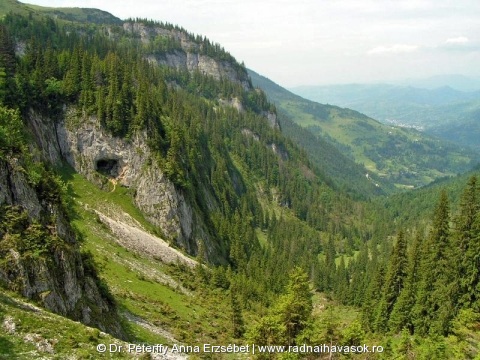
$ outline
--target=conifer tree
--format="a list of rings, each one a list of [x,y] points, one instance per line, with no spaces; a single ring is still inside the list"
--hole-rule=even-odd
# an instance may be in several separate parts
[[[370,271],[374,272],[372,279],[369,283],[365,293],[364,300],[362,308],[362,325],[367,329],[371,330],[375,330],[376,326],[376,320],[379,318],[377,314],[378,310],[378,303],[381,299],[383,285],[385,274],[385,268],[383,263],[378,264],[376,259],[372,258],[371,264],[372,263]]]
[[[435,210],[433,219],[432,228],[427,240],[424,244],[422,251],[422,260],[419,267],[419,271],[421,276],[416,297],[416,303],[414,307],[414,320],[415,332],[424,335],[428,333],[442,334],[446,334],[449,326],[449,322],[454,314],[452,287],[454,279],[452,279],[453,271],[451,261],[449,257],[449,238],[450,234],[449,221],[449,202],[445,190],[443,190]]]
[[[70,100],[74,100],[78,95],[81,88],[82,80],[81,76],[82,74],[82,61],[84,53],[83,49],[76,45],[71,56],[69,66],[65,76],[63,84],[64,86],[64,92]]]
[[[337,270],[335,276],[335,294],[337,299],[344,303],[348,303],[348,275],[347,270],[345,264],[344,256],[341,256],[339,265],[337,266]]]
[[[237,295],[237,291],[235,287],[230,288],[230,300],[232,315],[231,313],[232,326],[233,334],[234,338],[238,338],[242,337],[245,331],[245,327],[242,313],[242,309],[239,301]]]
[[[16,64],[15,55],[15,49],[14,44],[5,25],[0,24],[0,66],[3,67],[7,75],[11,77],[15,71]]]
[[[455,232],[453,237],[454,243],[452,247],[454,262],[457,266],[457,276],[459,280],[459,301],[464,307],[469,307],[475,304],[479,298],[480,288],[480,214],[479,209],[480,205],[478,195],[477,178],[473,175],[469,180],[461,199],[459,214],[455,220]]]
[[[11,107],[15,107],[15,87],[14,75],[16,67],[16,63],[14,45],[6,27],[0,23],[0,104],[2,103]]]
[[[472,237],[465,252],[462,268],[464,272],[461,280],[461,284],[463,292],[462,302],[465,307],[471,307],[478,313],[480,313],[480,213],[477,213],[472,227],[474,235]]]
[[[403,291],[407,268],[406,241],[403,231],[400,231],[397,237],[397,241],[392,251],[392,255],[390,257],[383,290],[383,294],[377,312],[376,327],[377,331],[386,331],[388,320],[395,304],[400,295],[402,289]]]
[[[417,285],[419,275],[418,273],[418,269],[420,258],[419,250],[422,242],[422,232],[417,230],[414,240],[409,250],[407,275],[405,281],[404,286],[391,312],[389,322],[389,329],[397,332],[405,328],[413,333],[412,310],[415,303],[415,289]]]
[[[281,297],[278,303],[278,312],[286,329],[286,333],[287,343],[290,345],[295,343],[296,336],[306,327],[311,315],[313,307],[310,286],[307,274],[301,269],[301,268],[297,267],[291,272],[286,290],[286,294]]]
[[[358,256],[350,262],[349,267],[350,268],[351,280],[349,286],[349,292],[352,304],[358,306],[362,306],[364,303],[365,292],[368,284],[370,283],[370,274],[366,272],[369,259],[369,252],[368,247],[365,242],[361,247]]]
[[[326,290],[333,290],[333,283],[336,270],[335,257],[336,259],[336,252],[334,242],[334,238],[331,233],[328,238],[327,244],[325,250],[325,282]]]
[[[87,52],[83,57],[81,79],[82,79],[80,97],[79,105],[88,113],[91,109],[94,104],[94,77],[94,73],[92,70],[92,58]]]

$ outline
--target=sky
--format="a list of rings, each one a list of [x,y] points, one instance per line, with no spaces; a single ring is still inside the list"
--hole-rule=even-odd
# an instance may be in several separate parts
[[[200,34],[221,45],[239,61],[244,63],[249,68],[285,87],[350,83],[364,83],[387,82],[446,74],[461,74],[480,78],[480,0],[241,0],[96,0],[22,0],[22,2],[51,7],[90,7],[105,10],[122,19],[141,17],[176,24],[195,34]]]

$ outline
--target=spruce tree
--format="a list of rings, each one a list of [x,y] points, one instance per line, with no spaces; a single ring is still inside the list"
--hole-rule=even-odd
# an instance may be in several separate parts
[[[348,275],[345,263],[344,257],[341,256],[339,265],[337,267],[335,278],[335,297],[343,303],[348,303]]]
[[[81,76],[82,74],[82,61],[84,53],[83,49],[76,45],[71,56],[69,66],[64,78],[63,84],[64,86],[64,92],[69,99],[70,100],[74,101],[77,97],[81,88],[82,80]]]
[[[383,290],[382,298],[377,311],[376,326],[377,331],[387,331],[387,324],[395,304],[403,289],[406,276],[407,266],[407,256],[406,252],[407,248],[406,240],[403,231],[400,231],[397,237],[397,241],[392,251],[392,255],[390,257]]]
[[[239,301],[237,295],[237,291],[234,286],[230,290],[230,301],[232,314],[231,315],[232,327],[233,337],[238,338],[242,337],[245,331],[245,327],[242,313],[242,309]]]
[[[385,277],[385,267],[383,263],[379,264],[377,263],[377,259],[374,257],[371,262],[371,266],[369,270],[373,273],[365,293],[362,309],[362,325],[367,329],[374,330],[378,327],[376,323],[379,318],[378,313],[380,309],[378,305],[381,299],[382,290]]]
[[[12,107],[16,107],[16,87],[14,79],[14,75],[16,67],[16,62],[14,44],[9,34],[7,29],[4,25],[0,24],[0,103]]]
[[[420,259],[419,250],[423,240],[422,231],[417,230],[415,237],[408,254],[408,267],[404,285],[396,302],[393,307],[389,320],[389,329],[396,332],[406,328],[413,334],[412,310],[415,303],[415,291],[417,284],[419,275],[418,272],[418,267]]]
[[[285,327],[286,331],[286,339],[289,346],[295,344],[295,338],[299,335],[302,330],[306,328],[307,324],[310,319],[313,307],[310,286],[307,274],[300,268],[296,267],[290,274],[289,281],[286,290],[286,294],[280,297],[276,309],[276,313],[280,316],[282,323]]]
[[[477,178],[473,175],[469,180],[461,199],[460,210],[455,222],[454,244],[452,248],[454,261],[457,266],[457,276],[459,280],[459,302],[465,307],[470,307],[476,303],[480,297],[480,262],[480,216],[479,207],[480,207],[478,195]]]
[[[469,240],[462,262],[462,272],[460,281],[462,292],[462,305],[466,308],[472,307],[471,308],[480,313],[480,213],[477,213],[472,227],[472,236]]]
[[[433,219],[432,228],[427,240],[424,244],[422,251],[422,261],[419,268],[421,276],[416,297],[416,303],[414,307],[414,320],[415,332],[424,335],[431,333],[442,335],[447,333],[450,321],[454,313],[454,306],[452,296],[452,288],[454,280],[452,277],[454,274],[452,267],[449,249],[450,244],[449,211],[449,202],[446,192],[443,190],[435,210]]]

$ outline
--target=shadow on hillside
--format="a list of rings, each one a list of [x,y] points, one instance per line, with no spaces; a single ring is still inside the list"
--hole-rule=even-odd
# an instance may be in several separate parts
[[[14,347],[13,343],[3,336],[0,336],[0,359],[6,359],[10,360],[14,359],[18,359],[18,357],[14,352]]]

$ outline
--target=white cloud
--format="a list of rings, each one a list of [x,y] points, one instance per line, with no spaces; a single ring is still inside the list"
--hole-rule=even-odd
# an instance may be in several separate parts
[[[382,46],[376,47],[372,49],[367,52],[369,55],[386,54],[391,54],[410,53],[415,51],[419,49],[419,46],[415,45],[399,44],[393,44],[395,45],[387,46]]]
[[[451,38],[447,39],[446,42],[448,44],[465,44],[469,42],[469,40],[468,38],[463,36],[458,36],[460,37]]]
[[[119,18],[144,17],[180,25],[190,32],[207,36],[212,42],[218,42],[230,53],[249,67],[285,86],[320,83],[357,82],[434,75],[439,72],[480,76],[480,43],[479,0],[303,0],[242,0],[123,0],[19,0],[45,6],[64,6],[97,7],[110,12]]]

